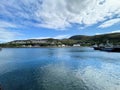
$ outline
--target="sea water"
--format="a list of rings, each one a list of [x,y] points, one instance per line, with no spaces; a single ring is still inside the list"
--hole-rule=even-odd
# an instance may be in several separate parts
[[[84,47],[77,47],[75,48],[3,48],[0,52],[0,86],[1,86],[3,90],[120,90],[120,53],[105,52],[101,51],[93,50],[92,48]]]

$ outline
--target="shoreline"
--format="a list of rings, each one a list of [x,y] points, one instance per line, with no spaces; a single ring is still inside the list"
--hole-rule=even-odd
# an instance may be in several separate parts
[[[48,47],[1,47],[4,48],[83,48],[87,47],[91,48],[91,46],[77,46],[79,47],[75,46],[77,47],[71,46],[59,47],[55,46],[52,46]]]

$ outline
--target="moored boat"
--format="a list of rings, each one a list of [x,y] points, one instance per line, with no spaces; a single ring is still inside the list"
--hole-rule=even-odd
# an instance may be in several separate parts
[[[97,45],[93,45],[94,50],[100,50],[100,47]]]
[[[120,47],[114,47],[112,51],[115,52],[120,52]]]
[[[105,47],[100,49],[102,50],[100,51],[105,51],[112,52],[114,48],[110,47]]]
[[[106,48],[102,48],[101,51],[114,52],[120,52],[120,47],[104,47]]]
[[[93,46],[94,50],[97,50],[110,52],[120,52],[120,46],[119,45],[117,46],[111,45],[113,44],[108,43],[108,40],[107,43],[105,45],[101,44],[99,45],[95,45]]]
[[[100,48],[98,47],[93,47],[95,51],[96,50],[100,50]]]
[[[94,50],[100,50],[105,47],[98,45],[93,45]]]

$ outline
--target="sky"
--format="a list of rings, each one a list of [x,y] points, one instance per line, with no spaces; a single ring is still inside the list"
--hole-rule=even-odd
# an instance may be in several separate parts
[[[96,35],[100,34],[111,33],[120,32],[120,1],[118,0],[0,0],[0,42],[5,42],[14,40],[33,39],[53,38],[59,39],[66,38],[67,38],[74,35]]]

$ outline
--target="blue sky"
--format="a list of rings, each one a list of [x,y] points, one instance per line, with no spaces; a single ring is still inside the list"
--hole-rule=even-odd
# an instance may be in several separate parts
[[[50,38],[54,38],[58,39],[67,38],[73,35],[92,35],[108,33],[120,32],[120,4],[119,0],[0,0],[0,41],[3,42],[20,39],[33,39]]]

